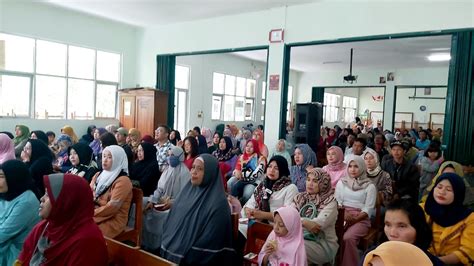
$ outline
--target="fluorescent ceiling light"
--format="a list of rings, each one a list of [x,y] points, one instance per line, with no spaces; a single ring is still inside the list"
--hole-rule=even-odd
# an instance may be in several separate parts
[[[449,61],[451,58],[450,54],[446,53],[440,53],[436,54],[432,54],[427,57],[429,61],[435,62],[440,61]]]

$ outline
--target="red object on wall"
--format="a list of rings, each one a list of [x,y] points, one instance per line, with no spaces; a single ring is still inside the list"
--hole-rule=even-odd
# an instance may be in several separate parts
[[[280,75],[270,75],[269,90],[279,90],[279,85],[280,85],[279,81],[280,79]]]

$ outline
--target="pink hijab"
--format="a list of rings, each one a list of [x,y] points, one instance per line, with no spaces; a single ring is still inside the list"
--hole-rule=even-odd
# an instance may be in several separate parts
[[[6,134],[2,133],[0,133],[0,164],[4,163],[6,161],[15,159],[15,153],[13,141]]]
[[[264,246],[263,246],[258,258],[260,265],[263,261],[265,246],[269,244],[269,241],[277,241],[277,251],[273,254],[269,256],[269,261],[272,265],[307,266],[307,261],[304,243],[303,232],[302,226],[299,213],[294,207],[290,206],[278,208],[274,213],[275,216],[278,213],[281,217],[288,231],[287,235],[283,237],[276,236],[273,230],[268,237]]]
[[[334,189],[335,188],[337,183],[341,177],[345,175],[346,171],[346,165],[344,162],[344,156],[343,152],[341,148],[337,146],[331,146],[328,150],[327,152],[332,151],[336,152],[336,157],[337,161],[335,163],[324,166],[323,169],[324,170],[330,175],[331,179],[331,185]]]

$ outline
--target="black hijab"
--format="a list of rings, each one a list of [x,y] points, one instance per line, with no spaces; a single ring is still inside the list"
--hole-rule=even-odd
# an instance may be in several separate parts
[[[226,136],[222,137],[221,136],[220,140],[224,139],[226,146],[225,150],[221,150],[218,146],[217,148],[214,152],[213,154],[218,160],[219,161],[225,161],[229,160],[234,156],[232,153],[233,144],[231,138]]]
[[[433,188],[430,192],[426,201],[425,208],[426,213],[428,214],[433,221],[443,227],[448,227],[454,225],[467,217],[471,214],[471,210],[464,206],[463,203],[465,196],[465,185],[463,179],[458,175],[454,173],[444,173],[440,176],[439,176]],[[447,205],[442,205],[438,204],[434,198],[434,191],[437,186],[442,180],[449,180],[453,189],[454,196],[454,200],[451,204]]]
[[[225,194],[224,187],[222,183],[217,159],[211,155],[207,154],[203,154],[195,159],[204,161],[204,175],[202,183],[195,187],[190,181],[185,185],[179,194],[170,210],[168,217],[164,225],[161,256],[176,263],[183,263],[189,265],[194,265],[198,264],[205,265],[224,265],[233,252],[232,248],[230,210]]]
[[[96,127],[95,125],[89,125],[87,129],[87,133],[81,137],[80,142],[82,142],[86,144],[90,144],[94,139],[93,134]]]
[[[8,191],[5,193],[0,193],[0,198],[7,201],[11,201],[23,193],[28,190],[32,190],[38,197],[38,193],[34,188],[34,183],[29,171],[27,165],[22,162],[18,160],[9,160],[0,165],[0,170],[3,170],[6,180],[8,187]]]
[[[48,144],[48,138],[46,134],[46,133],[40,130],[34,130],[36,131],[31,131],[30,136],[34,133],[35,134],[37,139],[43,141],[47,146]]]
[[[202,135],[198,135],[197,137],[198,147],[198,153],[200,154],[204,154],[208,153],[208,149],[207,142],[206,138]]]
[[[79,165],[89,166],[92,160],[92,158],[93,152],[91,147],[84,143],[78,142],[68,148],[68,153],[70,156],[71,149],[75,149],[74,150],[77,154],[79,158]]]
[[[152,195],[157,185],[158,180],[161,174],[159,170],[159,166],[156,157],[157,148],[154,145],[146,142],[142,142],[139,146],[141,146],[143,150],[144,154],[143,160],[136,161],[131,169],[130,174],[130,178],[133,180],[137,180],[140,182],[140,186],[143,191],[144,195]]]
[[[265,175],[264,181],[260,184],[254,192],[254,196],[258,206],[260,210],[270,212],[270,206],[269,202],[271,194],[275,191],[281,190],[284,186],[285,187],[291,183],[290,177],[290,173],[287,160],[281,155],[276,155],[271,158],[267,165],[267,169],[271,162],[275,161],[278,167],[279,174],[279,178],[276,180],[271,180]],[[268,194],[270,190],[271,191],[270,195],[264,196],[267,192]]]
[[[29,139],[28,141],[31,145],[31,153],[30,162],[28,163],[32,164],[36,162],[39,158],[44,157],[48,158],[52,163],[53,159],[53,154],[49,147],[48,148],[47,144],[42,141],[38,139]]]

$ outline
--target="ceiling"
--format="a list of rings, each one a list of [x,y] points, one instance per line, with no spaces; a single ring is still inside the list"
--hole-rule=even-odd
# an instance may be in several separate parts
[[[223,16],[263,10],[280,7],[287,5],[295,5],[321,1],[319,0],[260,0],[256,1],[252,0],[30,0],[30,1],[47,3],[114,20],[137,26],[154,26]]]
[[[440,62],[431,62],[427,60],[427,56],[433,53],[449,53],[451,45],[451,36],[448,35],[444,36],[440,36],[409,38],[393,39],[370,41],[341,43],[318,45],[302,46],[291,48],[290,68],[297,71],[308,72],[334,71],[345,70],[349,73],[350,55],[350,49],[354,47],[353,58],[353,72],[356,73],[359,69],[390,68],[394,69],[399,68],[448,67],[450,61]],[[256,50],[233,53],[239,56],[262,62],[266,62],[267,58],[267,50]]]

